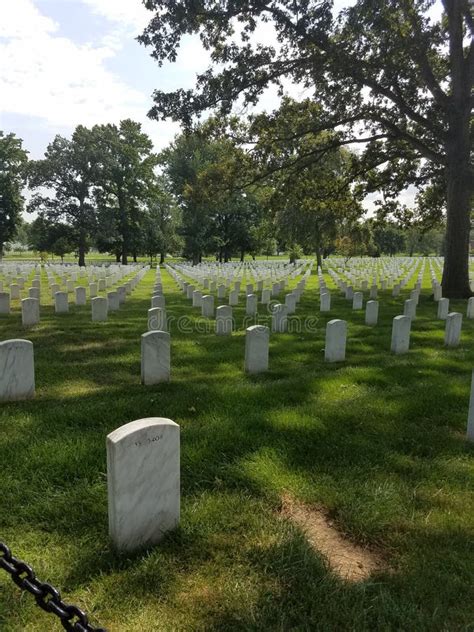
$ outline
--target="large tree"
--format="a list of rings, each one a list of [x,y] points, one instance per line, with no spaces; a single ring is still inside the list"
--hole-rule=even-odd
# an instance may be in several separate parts
[[[95,180],[97,176],[97,149],[92,131],[80,125],[75,130],[70,140],[58,135],[54,139],[47,147],[44,159],[31,162],[29,168],[29,185],[33,190],[37,188],[41,191],[34,195],[28,206],[30,212],[36,211],[43,217],[54,224],[64,220],[71,228],[68,236],[73,247],[77,249],[79,266],[85,266],[85,256],[97,225],[97,212],[94,191]]]
[[[446,247],[443,280],[444,294],[449,297],[469,296],[468,252],[473,176],[470,155],[472,140],[470,121],[474,72],[474,43],[467,38],[474,33],[474,21],[469,0],[443,0],[441,5],[433,0],[360,0],[334,17],[331,0],[214,0],[191,2],[187,0],[145,0],[145,6],[156,13],[140,39],[145,44],[153,47],[153,55],[159,62],[175,60],[182,36],[198,32],[204,45],[211,52],[213,67],[198,77],[195,90],[155,91],[155,104],[150,113],[152,118],[171,117],[189,124],[193,116],[212,107],[227,115],[236,101],[254,105],[268,86],[288,79],[313,92],[322,109],[309,128],[299,130],[300,134],[313,134],[325,129],[337,129],[340,145],[364,141],[368,146],[358,169],[370,172],[373,188],[383,188],[385,196],[395,196],[410,183],[422,188],[441,181],[446,211]],[[262,22],[271,22],[275,30],[275,45],[260,45],[252,35]]]
[[[24,169],[27,162],[27,153],[22,147],[22,141],[13,134],[6,134],[0,130],[0,261],[3,256],[4,244],[15,236],[17,228],[21,223],[21,214],[23,207],[22,189]]]
[[[109,249],[119,255],[123,264],[127,264],[130,253],[135,255],[139,246],[140,233],[145,214],[146,204],[155,179],[155,168],[157,164],[157,156],[152,152],[153,146],[151,139],[142,131],[139,123],[127,119],[120,122],[119,126],[111,124],[96,126],[92,129],[97,150],[97,164],[96,193],[101,227],[105,229],[107,235],[113,236],[114,240],[109,243]]]
[[[180,223],[180,212],[175,200],[169,189],[169,184],[163,176],[159,176],[156,180],[155,184],[151,189],[146,208],[146,211],[142,227],[141,246],[143,252],[150,256],[150,260],[159,253],[160,255],[160,264],[164,263],[166,254],[171,252],[174,253],[183,245],[177,233],[177,230]]]

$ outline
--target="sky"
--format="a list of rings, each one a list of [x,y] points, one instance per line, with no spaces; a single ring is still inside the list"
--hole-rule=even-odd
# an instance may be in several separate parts
[[[177,61],[160,66],[150,55],[150,50],[139,44],[136,39],[153,15],[143,7],[140,0],[0,0],[0,129],[21,137],[31,159],[41,158],[49,142],[58,134],[69,136],[78,124],[89,126],[102,123],[118,123],[121,119],[130,118],[141,123],[144,130],[151,138],[157,151],[165,147],[179,130],[178,124],[168,121],[151,121],[146,115],[153,103],[152,94],[154,89],[170,90],[193,87],[196,75],[209,66],[209,58],[196,37],[185,37]],[[273,109],[278,103],[276,95],[270,91],[265,96],[260,108]],[[272,33],[263,24],[258,39],[267,42],[272,39]],[[336,0],[337,9],[350,0]],[[292,96],[303,97],[294,86]]]

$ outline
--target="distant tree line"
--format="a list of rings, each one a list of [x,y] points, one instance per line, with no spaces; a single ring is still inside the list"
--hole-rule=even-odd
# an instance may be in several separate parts
[[[125,120],[118,125],[77,126],[70,139],[57,135],[48,146],[43,159],[29,161],[21,141],[12,134],[0,133],[1,250],[16,241],[26,248],[63,257],[74,252],[80,265],[85,265],[86,254],[91,250],[113,254],[122,264],[143,255],[164,261],[166,254],[182,256],[196,263],[210,255],[223,262],[249,255],[271,256],[286,251],[292,260],[305,255],[316,255],[319,266],[331,252],[345,255],[442,254],[444,246],[442,224],[434,226],[419,220],[416,212],[405,209],[405,219],[388,219],[385,212],[365,220],[362,199],[364,188],[359,180],[347,181],[356,158],[347,148],[335,147],[321,160],[288,168],[289,156],[317,151],[331,133],[295,139],[284,144],[269,142],[262,128],[254,156],[245,151],[240,140],[246,130],[241,120],[232,120],[233,137],[223,133],[219,120],[212,119],[178,135],[160,154],[154,154],[151,141],[136,122]],[[285,133],[290,135],[311,115],[312,103],[303,106],[286,98],[281,111]],[[30,223],[22,219],[24,185],[30,190],[26,210],[35,216]]]

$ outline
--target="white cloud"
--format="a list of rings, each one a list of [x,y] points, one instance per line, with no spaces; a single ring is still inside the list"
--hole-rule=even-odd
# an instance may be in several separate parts
[[[145,116],[148,104],[147,96],[130,87],[120,78],[106,68],[105,61],[117,52],[113,46],[85,44],[80,45],[67,38],[58,35],[58,25],[50,18],[41,14],[32,0],[17,0],[0,4],[0,113],[13,113],[38,117],[53,127],[73,127],[80,123],[88,125],[117,120],[124,117],[140,118]]]
[[[142,31],[148,23],[154,14],[149,11],[141,4],[140,0],[82,0],[83,3],[89,7],[92,12],[105,18],[114,23],[119,24],[138,33]]]

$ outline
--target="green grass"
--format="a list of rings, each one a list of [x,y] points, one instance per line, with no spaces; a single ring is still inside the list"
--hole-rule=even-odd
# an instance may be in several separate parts
[[[464,319],[461,347],[446,350],[443,345],[444,322],[436,320],[436,306],[429,297],[427,272],[409,354],[396,357],[389,353],[392,316],[399,314],[408,290],[395,300],[388,291],[380,293],[379,326],[365,327],[363,311],[357,312],[335,291],[331,313],[320,315],[315,279],[313,275],[296,313],[319,318],[314,331],[271,335],[269,374],[249,378],[243,373],[244,331],[222,340],[210,332],[185,334],[172,327],[172,382],[154,387],[140,386],[140,335],[145,332],[154,272],[149,272],[122,309],[103,324],[90,322],[90,307],[72,307],[69,314],[55,316],[43,277],[42,325],[23,333],[17,300],[11,315],[0,319],[1,339],[27,337],[35,344],[37,394],[35,400],[0,405],[0,535],[16,555],[32,564],[40,578],[59,586],[66,601],[79,604],[110,631],[335,630],[474,630],[473,447],[464,441],[471,374],[474,363],[474,322]],[[108,539],[105,435],[126,422],[150,416],[170,417],[182,427],[182,517],[180,527],[153,549],[123,556],[114,552]],[[347,537],[381,551],[390,569],[357,585],[338,580],[296,527],[278,514],[283,492],[326,509]],[[58,630],[61,626],[0,572],[0,629],[8,632]],[[323,361],[325,323],[335,317],[349,320],[347,362],[330,366]],[[192,323],[199,315],[163,271],[168,315],[189,315]],[[244,317],[243,297],[234,312],[238,322]],[[452,302],[451,311],[465,311],[465,302]]]

